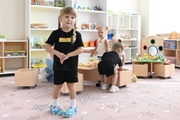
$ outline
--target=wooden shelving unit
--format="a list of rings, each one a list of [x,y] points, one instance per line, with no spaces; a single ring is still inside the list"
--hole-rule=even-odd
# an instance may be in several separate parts
[[[23,39],[25,40],[7,40],[1,41],[0,39],[0,65],[1,69],[0,70],[0,75],[5,74],[12,74],[17,70],[23,68],[28,68],[29,66],[29,62],[28,64],[29,58],[29,46],[28,48],[29,44],[28,39]],[[21,50],[25,51],[25,54],[23,55],[8,55],[7,56],[6,51],[15,51],[17,50]]]

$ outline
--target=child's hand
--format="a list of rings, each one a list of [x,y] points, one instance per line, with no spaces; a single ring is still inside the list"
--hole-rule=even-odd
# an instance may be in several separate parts
[[[118,70],[119,71],[123,71],[123,67],[119,67]]]
[[[91,54],[90,57],[93,57],[93,54]]]
[[[65,56],[63,59],[60,59],[60,63],[63,64],[64,61],[69,58],[69,55],[68,54],[66,55]]]
[[[65,58],[66,56],[64,53],[58,52],[56,55],[60,60]]]

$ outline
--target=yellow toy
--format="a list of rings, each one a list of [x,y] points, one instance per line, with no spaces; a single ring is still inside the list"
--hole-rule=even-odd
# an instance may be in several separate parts
[[[135,74],[132,74],[132,75],[134,82],[138,82],[138,79]]]

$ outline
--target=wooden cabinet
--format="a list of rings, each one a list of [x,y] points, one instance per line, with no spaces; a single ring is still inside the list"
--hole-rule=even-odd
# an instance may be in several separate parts
[[[28,54],[29,54],[29,50],[28,46],[29,44],[27,39],[23,40],[5,40],[1,41],[0,39],[0,74],[11,74],[15,72],[17,70],[23,68],[28,68],[28,63],[29,59]]]

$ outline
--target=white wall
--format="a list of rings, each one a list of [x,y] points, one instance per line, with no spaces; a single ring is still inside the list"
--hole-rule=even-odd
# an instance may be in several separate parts
[[[139,0],[138,13],[141,15],[142,19],[142,37],[147,37],[151,35],[154,35],[164,33],[170,33],[174,31],[179,32],[180,32],[179,22],[180,20],[179,14],[180,8],[180,0]]]
[[[149,36],[149,0],[138,0],[138,14],[141,15],[141,37],[144,37],[142,38]]]
[[[25,37],[24,34],[24,0],[1,0],[0,5],[0,35],[5,35],[6,39],[21,39]]]
[[[108,0],[108,9],[111,10],[116,11],[114,12],[120,11],[132,13],[137,13],[138,11],[137,10],[138,4],[138,0]]]
[[[169,33],[174,32],[172,31],[180,32],[180,25],[179,27],[180,19],[179,13],[180,9],[180,0],[150,0],[150,9],[149,26],[149,34],[152,35],[159,33]]]

